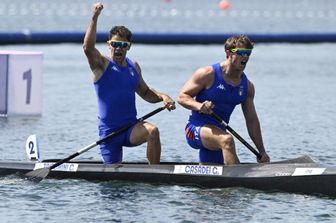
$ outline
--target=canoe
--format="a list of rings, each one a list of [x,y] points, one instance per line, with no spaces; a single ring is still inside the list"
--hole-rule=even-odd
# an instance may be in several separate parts
[[[225,166],[226,165],[199,165],[198,163],[176,162],[163,162],[157,165],[148,165],[147,163],[133,162],[126,162],[119,164],[104,165],[101,161],[74,161],[65,163],[52,170],[49,174],[47,178],[66,179],[83,179],[91,181],[111,181],[113,180],[135,182],[142,182],[154,184],[185,185],[206,188],[219,188],[242,187],[266,191],[279,191],[306,194],[318,194],[330,196],[336,196],[336,167],[325,166],[315,162],[308,156],[302,156],[297,158],[275,162],[259,164],[257,163],[249,163]],[[34,162],[28,161],[0,161],[0,176],[15,174],[23,175],[26,173],[35,169],[48,167],[59,160],[47,160]]]

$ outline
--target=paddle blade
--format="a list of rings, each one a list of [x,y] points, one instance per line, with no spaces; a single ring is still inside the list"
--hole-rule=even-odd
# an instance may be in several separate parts
[[[29,180],[30,180],[34,181],[39,182],[45,178],[46,178],[50,171],[50,169],[48,168],[39,168],[41,169],[37,169],[29,172],[25,174],[25,177]]]

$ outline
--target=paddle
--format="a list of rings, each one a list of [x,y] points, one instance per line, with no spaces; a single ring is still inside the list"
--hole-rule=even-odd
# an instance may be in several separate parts
[[[222,125],[234,136],[243,144],[253,153],[257,156],[258,159],[261,159],[262,155],[247,142],[236,132],[223,120],[216,114],[214,113],[209,114],[214,118]]]
[[[47,176],[51,170],[61,165],[62,164],[67,162],[79,155],[102,143],[115,136],[125,131],[129,128],[135,124],[129,124],[109,134],[103,138],[79,150],[75,153],[59,161],[48,167],[37,169],[29,172],[25,174],[26,177],[31,180],[39,182]],[[137,118],[137,122],[142,121],[158,113],[166,108],[165,106],[164,106],[157,109],[138,119]]]

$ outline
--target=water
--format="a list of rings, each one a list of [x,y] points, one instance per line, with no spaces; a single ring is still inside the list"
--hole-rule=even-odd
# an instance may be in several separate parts
[[[203,189],[190,187],[155,185],[114,182],[90,182],[82,180],[59,180],[47,179],[38,184],[25,181],[12,176],[0,178],[0,222],[165,222],[323,222],[335,222],[335,200],[327,197],[282,193],[267,193],[260,191],[240,188],[220,189]],[[255,104],[262,127],[265,146],[274,161],[308,154],[315,160],[326,165],[335,165],[336,119],[334,115],[336,110],[336,102],[333,98],[336,93],[336,78],[334,66],[336,53],[336,44],[323,43],[319,44],[257,44],[245,71],[256,88]],[[28,135],[35,133],[39,135],[42,158],[63,158],[83,147],[97,140],[97,107],[89,69],[80,44],[58,44],[56,45],[11,45],[1,46],[1,51],[6,49],[40,51],[44,53],[43,92],[43,115],[39,117],[9,117],[0,119],[0,160],[26,160],[24,149],[25,140]],[[135,44],[128,55],[140,63],[146,82],[156,89],[168,93],[175,99],[183,84],[198,67],[208,65],[225,59],[222,45],[203,45],[183,46],[147,45]],[[162,144],[162,161],[197,161],[197,152],[188,148],[183,137],[184,125],[189,113],[179,105],[174,112],[164,111],[149,119],[160,128]],[[68,23],[51,21],[46,14],[40,14],[33,18],[31,23],[22,23],[24,15],[9,17],[17,20],[9,30],[21,30],[25,28],[32,30],[86,29],[88,13],[83,9],[91,8],[91,1],[83,2],[80,8],[86,16],[74,15]],[[326,4],[318,4],[314,1],[296,1],[301,3],[301,12],[321,10],[329,12],[328,20],[332,20],[332,7],[327,10],[325,5],[334,4],[333,1],[322,1]],[[250,143],[241,111],[238,107],[232,116],[231,126]],[[124,161],[145,161],[145,145],[137,148],[125,148]],[[318,19],[314,24],[307,23],[299,29],[306,31],[326,31],[335,29],[322,19]],[[255,162],[255,156],[237,141],[236,145],[240,159],[244,162]],[[152,8],[174,7],[182,11],[192,7],[189,0],[185,5],[174,0],[171,5],[158,1]],[[2,10],[3,6],[14,5],[12,10],[23,7],[28,3],[16,1],[0,1],[0,16],[7,15],[10,10]],[[161,28],[147,23],[146,27],[158,28],[158,31],[174,31],[167,18],[160,14],[156,18],[161,21]],[[160,106],[146,103],[137,98],[139,116],[146,114]],[[99,150],[95,148],[81,155],[80,159],[100,160]],[[279,18],[273,19],[281,25],[270,31],[287,31],[293,27],[296,22],[289,24]],[[72,1],[67,11],[63,6],[69,1],[58,1],[65,14],[74,9],[73,5],[79,1]],[[38,9],[48,2],[53,9],[54,1],[31,1]],[[208,17],[203,17],[206,31],[214,31],[212,24]],[[201,17],[197,17],[196,22],[189,21],[191,31],[200,31],[197,24]],[[138,24],[138,16],[125,18],[127,23]],[[229,31],[234,31],[242,24],[239,17],[236,26],[229,24]],[[264,2],[250,1],[261,8],[271,5]],[[108,50],[104,44],[98,44],[99,50],[107,54]],[[286,10],[290,3],[284,0],[279,10]],[[130,10],[140,6],[134,1],[130,1]],[[244,1],[237,1],[242,7],[244,2],[249,10],[255,9]],[[247,31],[258,31],[259,26],[254,24]],[[45,25],[34,19],[41,17],[46,18]],[[7,23],[0,23],[0,30],[7,30]],[[298,8],[299,3],[293,3],[291,10]],[[232,10],[242,13],[242,9],[234,8],[232,3]],[[142,31],[145,25],[139,25],[136,31]],[[199,9],[200,1],[195,1],[195,8]],[[52,19],[59,15],[53,11]],[[151,8],[148,3],[141,7]]]

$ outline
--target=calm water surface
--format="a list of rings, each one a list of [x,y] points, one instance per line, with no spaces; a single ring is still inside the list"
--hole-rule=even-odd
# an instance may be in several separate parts
[[[47,179],[38,184],[25,181],[14,176],[0,177],[0,222],[206,222],[336,222],[336,202],[333,198],[283,193],[269,193],[241,188],[221,189],[212,189],[113,182],[89,182],[81,180],[57,180]],[[255,103],[262,127],[265,146],[274,161],[308,154],[318,162],[329,165],[335,165],[336,149],[334,143],[336,139],[336,99],[336,81],[335,68],[336,44],[257,44],[245,71],[256,88]],[[43,84],[43,115],[39,117],[9,117],[0,119],[0,160],[26,160],[24,149],[26,137],[34,132],[39,135],[42,159],[64,157],[97,140],[97,106],[89,69],[80,44],[59,44],[55,45],[2,45],[0,49],[39,51],[44,53]],[[159,45],[152,46],[135,44],[128,55],[140,62],[145,80],[156,89],[168,93],[175,99],[183,84],[198,67],[212,64],[225,58],[222,45],[167,46]],[[48,11],[43,5],[47,2],[53,9],[53,1],[34,1],[36,10],[26,12],[19,8],[28,3],[19,1],[0,1],[0,16],[12,16],[13,24],[1,23],[0,30],[21,30],[25,28],[32,30],[68,30],[72,27],[78,30],[85,30],[87,22],[87,7],[91,7],[92,1],[82,1],[83,15],[72,15],[73,22],[57,22],[49,18],[62,17],[61,10]],[[295,31],[297,26],[302,31],[318,31],[335,30],[332,9],[324,6],[335,2],[328,0],[319,5],[314,1],[301,1],[292,5],[286,0],[277,10],[285,19],[273,18],[260,25],[260,32],[268,30],[275,31]],[[162,146],[162,161],[197,161],[197,151],[189,149],[184,140],[183,129],[189,113],[179,105],[174,112],[164,111],[149,119],[160,127]],[[272,8],[270,3],[252,1],[256,6],[239,1],[240,7],[232,5],[232,11],[225,15],[215,14],[215,20],[195,16],[194,22],[185,18],[186,8],[193,6],[186,0],[187,4],[178,4],[176,0],[169,6],[178,9],[177,14],[190,23],[190,31],[200,31],[197,20],[209,25],[207,31],[212,32],[220,25],[219,18],[238,19],[237,24],[244,27],[241,16],[234,17],[234,10],[240,15],[251,14],[256,7],[267,11]],[[152,27],[159,31],[173,31],[180,20],[159,13]],[[250,142],[239,106],[232,116],[230,125]],[[125,149],[124,161],[145,161],[145,146]],[[237,148],[241,162],[255,162],[253,155],[237,141]],[[139,117],[161,106],[146,103],[137,98]],[[95,148],[81,155],[80,159],[100,160],[99,149]],[[125,18],[127,25],[136,26],[140,12]],[[309,16],[317,16],[313,24],[299,19],[289,19],[294,16],[302,16],[308,21]],[[143,10],[158,8],[166,3],[158,2],[151,8],[145,3]],[[195,7],[191,14],[196,16],[201,1],[195,1]],[[265,20],[265,13],[258,17],[256,12],[249,19]],[[281,12],[302,9],[300,14],[281,14]],[[245,30],[256,32],[259,27],[254,23]],[[34,12],[31,23],[25,24],[22,18],[26,18]],[[104,44],[99,44],[98,48],[107,54],[108,50]],[[71,15],[63,6],[68,1],[59,1],[62,10]],[[47,25],[42,25],[37,18],[46,18]],[[239,29],[231,23],[229,32]],[[139,25],[134,29],[142,31],[147,29]],[[103,22],[102,29],[110,25]],[[131,10],[135,10],[140,4],[136,4]],[[171,20],[175,21],[175,26],[171,26]],[[244,5],[248,11],[243,14]],[[121,13],[128,11],[123,7]],[[281,28],[273,23],[279,23]]]

